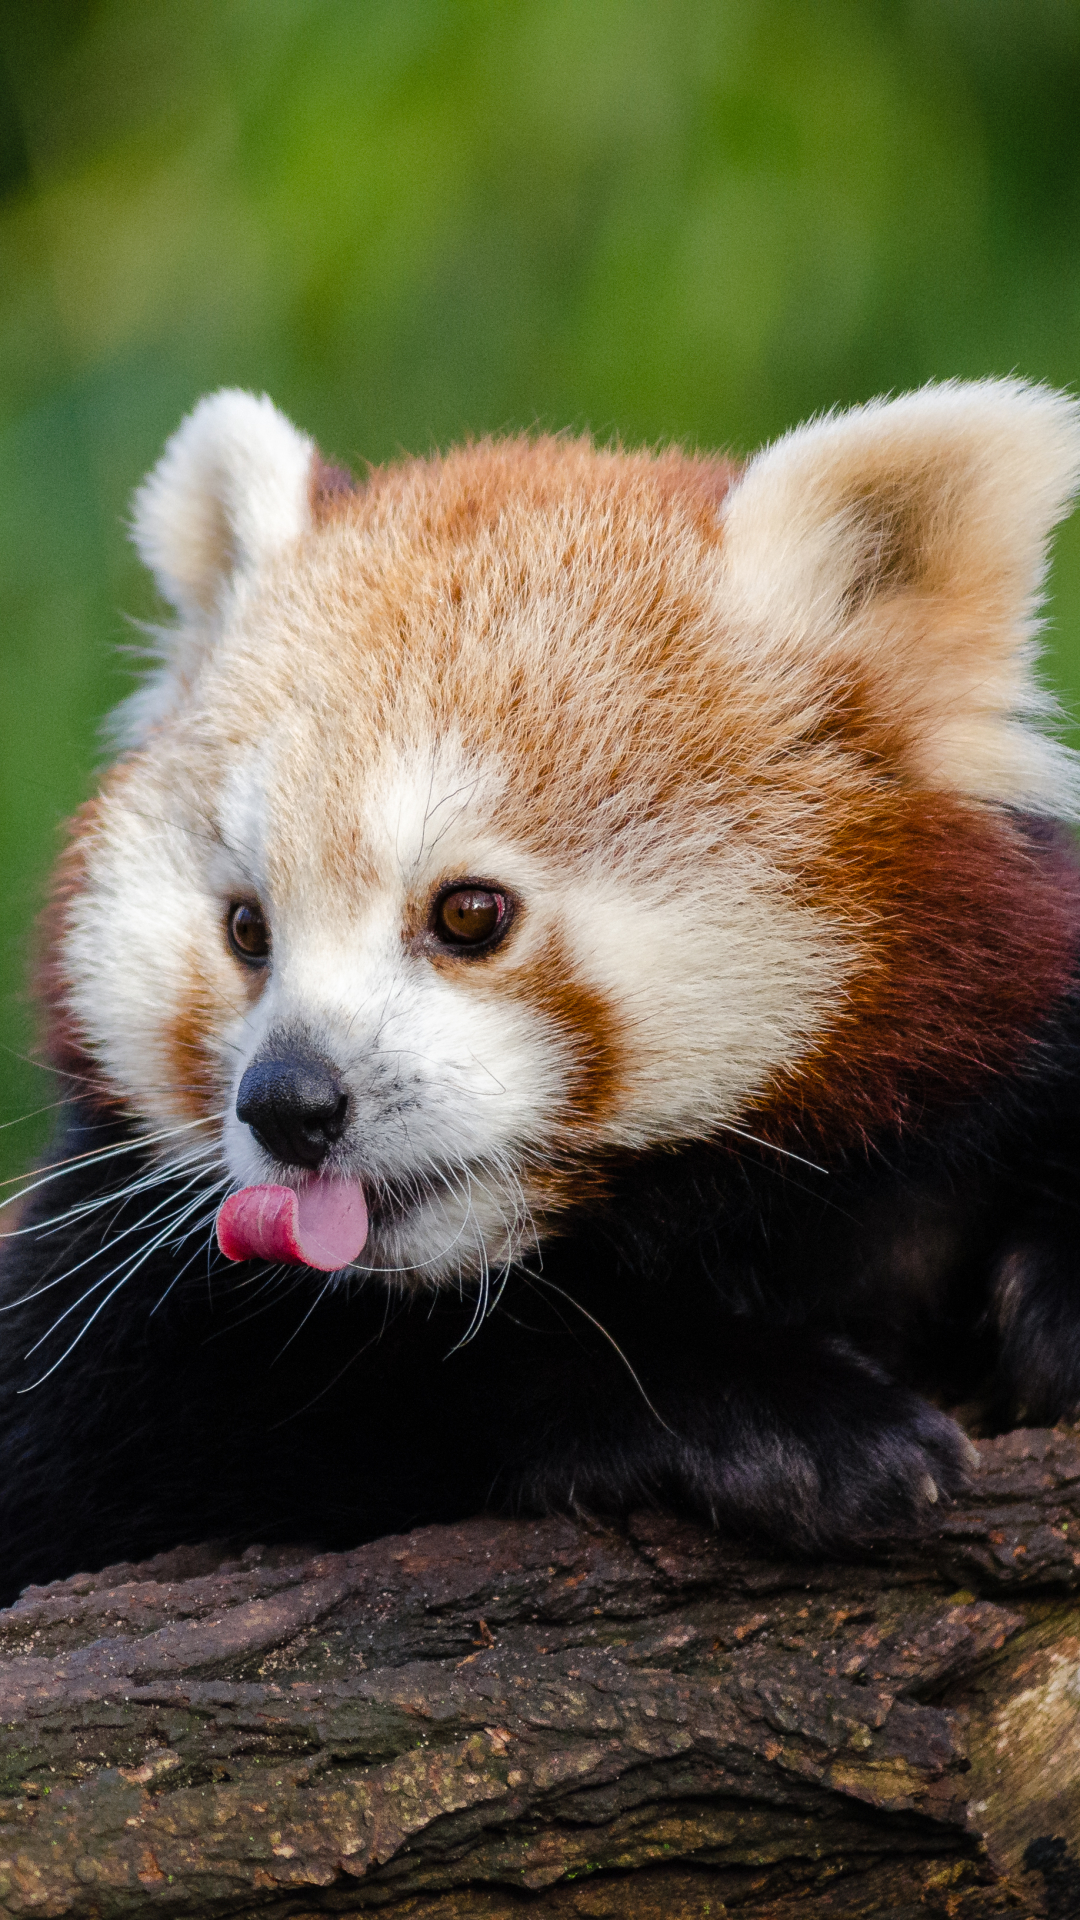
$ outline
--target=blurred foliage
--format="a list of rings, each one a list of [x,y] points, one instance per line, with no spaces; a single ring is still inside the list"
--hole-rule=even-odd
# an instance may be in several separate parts
[[[361,463],[482,431],[539,424],[747,448],[814,410],[937,377],[1017,371],[1064,385],[1080,373],[1080,10],[1073,0],[506,0],[0,0],[0,848],[4,909],[0,940],[0,1121],[53,1097],[29,1063],[30,1020],[20,996],[31,919],[64,817],[92,787],[99,716],[126,690],[132,662],[116,649],[155,608],[124,539],[130,490],[198,393],[226,382],[267,390],[334,455]],[[1080,692],[1080,533],[1068,529],[1058,546],[1050,674],[1065,694]],[[43,1137],[42,1118],[0,1132],[0,1173],[22,1163]]]

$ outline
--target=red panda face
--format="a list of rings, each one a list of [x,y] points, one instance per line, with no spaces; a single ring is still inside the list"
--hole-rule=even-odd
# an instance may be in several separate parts
[[[160,673],[120,717],[129,745],[80,824],[64,880],[51,993],[54,1017],[100,1086],[154,1136],[187,1127],[209,1135],[233,1184],[305,1179],[237,1109],[248,1069],[291,1050],[334,1077],[337,1118],[322,1170],[363,1183],[372,1214],[364,1267],[435,1282],[499,1267],[601,1187],[611,1156],[696,1139],[765,1134],[796,1149],[822,1125],[856,1134],[899,1098],[898,1066],[950,1072],[980,1023],[1013,1041],[1057,982],[1068,942],[1049,937],[1018,980],[1016,907],[1031,879],[1005,808],[1020,803],[1059,813],[1072,804],[1068,758],[1035,729],[1026,633],[1044,538],[1074,474],[1076,434],[1068,402],[1012,385],[931,391],[801,431],[737,473],[717,462],[605,452],[564,440],[485,445],[374,476],[362,491],[328,491],[314,449],[264,402],[221,394],[186,422],[138,500],[135,536],[181,618]],[[922,965],[925,1014],[913,1015],[912,974]]]

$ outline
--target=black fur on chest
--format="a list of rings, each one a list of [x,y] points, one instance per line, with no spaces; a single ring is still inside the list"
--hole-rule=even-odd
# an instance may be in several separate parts
[[[939,1407],[965,1405],[988,1427],[1071,1414],[1080,1398],[1080,1051],[1071,1007],[1043,1033],[1023,1072],[987,1099],[928,1117],[924,1131],[878,1144],[825,1168],[747,1141],[640,1155],[614,1169],[606,1202],[496,1285],[485,1315],[475,1297],[224,1263],[207,1228],[179,1249],[166,1237],[111,1297],[119,1252],[151,1245],[170,1213],[167,1183],[80,1218],[82,1204],[130,1182],[147,1160],[123,1126],[74,1107],[51,1161],[72,1157],[72,1170],[35,1192],[2,1261],[0,1592],[198,1539],[297,1540],[330,1547],[495,1505],[532,1509],[568,1505],[610,1514],[660,1502],[809,1551],[852,1545],[877,1528],[912,1524],[963,1480],[966,1441]]]

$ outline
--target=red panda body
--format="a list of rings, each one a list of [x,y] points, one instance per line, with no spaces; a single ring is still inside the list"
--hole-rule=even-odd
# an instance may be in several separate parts
[[[1072,757],[1049,737],[1030,655],[1046,542],[1080,471],[1080,427],[1071,401],[1015,382],[936,388],[803,427],[747,464],[603,451],[573,440],[487,443],[349,482],[264,401],[222,393],[191,415],[136,499],[135,539],[178,615],[156,673],[117,718],[123,752],[76,826],[56,884],[41,982],[53,1057],[73,1094],[67,1132],[6,1244],[0,1414],[14,1471],[2,1499],[3,1589],[197,1538],[294,1538],[336,1544],[496,1502],[615,1511],[658,1500],[813,1551],[913,1521],[961,1483],[968,1443],[938,1403],[977,1402],[984,1422],[1057,1419],[1080,1404],[1078,868],[1066,830],[1079,790]]]

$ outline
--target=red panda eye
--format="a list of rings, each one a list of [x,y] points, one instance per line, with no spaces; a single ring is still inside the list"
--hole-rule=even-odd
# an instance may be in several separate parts
[[[258,907],[249,902],[238,902],[230,906],[227,918],[227,932],[230,945],[236,956],[249,964],[262,964],[268,958],[270,950],[270,937],[264,916]]]
[[[510,918],[508,898],[497,890],[465,884],[458,884],[443,892],[436,901],[433,919],[433,929],[439,939],[448,945],[460,949],[477,949],[491,946],[506,930]]]

